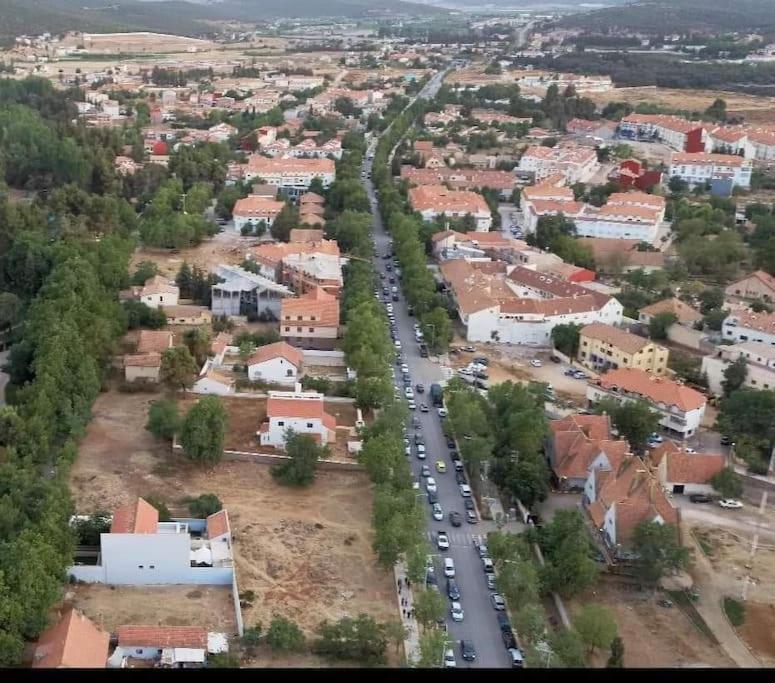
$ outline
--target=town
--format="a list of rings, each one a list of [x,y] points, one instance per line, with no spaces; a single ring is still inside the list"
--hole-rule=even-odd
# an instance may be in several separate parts
[[[702,22],[677,0],[672,26],[650,15],[644,3],[609,2],[606,7],[464,7],[457,0],[322,8],[269,9],[258,20],[232,2],[194,6],[178,27],[165,0],[109,23],[103,9],[20,18],[0,34],[0,602],[0,666],[34,668],[768,668],[775,660],[775,365],[775,102],[766,85],[775,52],[775,9],[755,0],[748,17],[709,1]]]

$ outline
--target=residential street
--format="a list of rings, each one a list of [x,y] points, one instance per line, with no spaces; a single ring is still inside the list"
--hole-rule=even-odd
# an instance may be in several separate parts
[[[420,420],[428,457],[420,462],[413,453],[411,463],[414,475],[420,482],[421,464],[428,464],[437,482],[439,500],[445,515],[444,521],[435,523],[430,516],[431,508],[427,506],[430,534],[434,547],[436,531],[441,530],[449,534],[450,550],[436,556],[437,563],[436,572],[441,592],[446,594],[441,562],[443,557],[453,557],[465,617],[462,622],[454,622],[448,617],[447,624],[452,641],[458,667],[510,667],[509,657],[503,645],[495,611],[491,604],[481,561],[472,541],[473,537],[485,532],[485,527],[493,528],[491,524],[480,523],[476,525],[465,523],[459,528],[452,527],[447,516],[450,511],[466,512],[443,435],[438,414],[430,405],[431,401],[427,392],[430,384],[442,380],[441,368],[430,360],[421,358],[412,327],[417,318],[408,317],[405,302],[402,298],[394,307],[396,316],[397,332],[412,379],[412,386],[422,382],[426,388],[426,393],[416,397],[417,404],[425,402],[432,408],[428,413],[414,412]],[[375,261],[379,272],[384,272],[385,260],[381,258],[387,251],[390,240],[386,234],[379,213],[374,211],[375,243],[379,256]],[[460,639],[472,640],[477,652],[477,659],[471,663],[464,662],[460,656]],[[443,474],[435,472],[434,463],[440,459],[446,463],[447,471]],[[375,196],[372,182],[366,181],[367,190],[374,207]],[[421,483],[423,502],[426,506],[424,487]],[[409,429],[409,439],[413,440],[414,430]],[[366,161],[366,171],[370,171],[370,161]],[[397,372],[397,380],[402,376]]]

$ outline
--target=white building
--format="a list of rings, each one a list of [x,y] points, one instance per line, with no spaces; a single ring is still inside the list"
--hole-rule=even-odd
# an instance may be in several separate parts
[[[409,202],[413,209],[421,214],[424,220],[432,220],[439,216],[443,216],[455,219],[461,219],[469,215],[473,217],[477,231],[488,232],[492,224],[492,215],[489,207],[483,196],[475,192],[450,190],[443,186],[428,185],[413,188],[409,190]]]
[[[734,311],[723,321],[722,328],[723,339],[735,342],[761,342],[771,345],[775,345],[775,313],[760,312],[756,313],[748,309]]]
[[[658,231],[664,220],[665,214],[665,201],[663,197],[639,192],[613,193],[604,206],[598,207],[587,205],[574,220],[576,227],[576,235],[584,237],[626,239],[632,239],[652,243],[656,240]]]
[[[643,370],[632,368],[620,368],[606,372],[598,380],[590,380],[587,389],[587,399],[592,405],[607,397],[620,401],[646,400],[661,415],[660,424],[663,428],[685,439],[696,433],[704,415],[707,401],[704,395],[678,382],[662,377],[655,377]]]
[[[731,363],[741,357],[747,361],[747,369],[744,386],[759,390],[775,390],[775,346],[762,342],[747,341],[727,346],[719,346],[717,354],[713,356],[703,356],[702,361],[702,372],[706,373],[708,379],[709,391],[718,396],[723,395],[724,372]]]
[[[657,476],[664,490],[671,494],[691,495],[696,494],[712,494],[714,490],[710,480],[727,466],[727,459],[725,455],[705,453],[687,453],[673,441],[668,439],[650,451],[649,458],[656,469]]]
[[[283,298],[293,296],[292,290],[268,277],[248,271],[237,266],[221,264],[216,268],[216,275],[224,281],[213,285],[211,289],[211,307],[213,315],[225,315],[230,316],[270,314],[276,318],[280,315]]]
[[[247,182],[259,178],[267,184],[275,186],[294,196],[301,194],[308,189],[314,178],[320,178],[323,188],[327,188],[335,181],[335,165],[333,160],[317,158],[310,159],[294,158],[268,158],[257,155],[251,155],[244,176]]]
[[[188,519],[159,522],[158,510],[139,497],[135,502],[116,508],[109,533],[101,533],[100,548],[97,564],[77,564],[69,568],[68,574],[75,579],[90,583],[102,583],[110,585],[145,585],[192,584],[231,585],[234,574],[228,513],[224,510],[211,515],[205,520]]]
[[[229,395],[234,393],[236,388],[236,380],[232,377],[216,369],[215,365],[212,359],[208,359],[204,364],[197,379],[192,386],[192,392],[197,394],[218,395]]]
[[[208,633],[204,628],[196,626],[162,626],[126,625],[117,627],[116,632],[117,645],[107,662],[109,668],[134,668],[133,660],[140,660],[146,662],[154,662],[156,667],[167,668],[188,668],[205,666],[207,655],[228,651],[228,641],[225,634],[216,632]]]
[[[179,287],[174,283],[161,276],[157,275],[147,280],[142,287],[134,289],[136,299],[151,308],[157,309],[163,306],[174,306],[178,305],[179,297]]]
[[[247,362],[248,372],[248,378],[252,381],[261,381],[276,384],[287,384],[294,387],[299,379],[303,361],[303,355],[302,351],[281,341],[260,347],[256,350]]]
[[[526,172],[534,173],[536,182],[557,174],[563,174],[568,185],[580,182],[586,182],[591,179],[600,167],[594,148],[565,144],[551,148],[542,146],[534,145],[527,148],[520,159],[518,170]]]
[[[673,155],[668,171],[668,176],[681,178],[692,186],[705,184],[715,180],[731,180],[733,185],[746,189],[750,187],[752,167],[751,161],[735,155],[698,153],[680,153]]]
[[[236,203],[232,212],[235,230],[240,233],[243,228],[249,224],[254,228],[263,222],[267,228],[271,226],[276,218],[285,206],[284,202],[253,195],[248,195],[247,197],[239,199]]]
[[[336,419],[325,411],[323,394],[316,392],[302,392],[300,384],[297,384],[294,391],[270,391],[267,403],[267,419],[261,425],[258,433],[261,445],[283,449],[285,444],[286,435],[289,429],[296,433],[312,435],[317,442],[324,445],[334,442],[336,437]]]

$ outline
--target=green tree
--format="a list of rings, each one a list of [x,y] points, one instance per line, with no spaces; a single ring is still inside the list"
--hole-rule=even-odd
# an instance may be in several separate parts
[[[316,443],[311,434],[298,434],[289,429],[285,435],[285,449],[288,460],[272,467],[270,471],[274,478],[284,484],[294,486],[307,486],[313,483],[315,479],[318,461],[327,457],[329,452],[327,447]]]
[[[716,98],[711,105],[707,107],[704,113],[706,117],[707,117],[714,121],[721,122],[726,121],[727,109],[726,101],[721,98]]]
[[[574,626],[582,641],[587,647],[590,654],[596,649],[607,649],[617,635],[617,624],[609,610],[598,604],[586,604],[574,619]]]
[[[720,431],[734,437],[739,444],[741,437],[746,436],[758,445],[763,455],[768,455],[775,446],[775,422],[772,418],[775,413],[775,390],[759,391],[743,387],[720,401],[719,414],[717,420]]]
[[[448,635],[444,630],[436,628],[426,629],[420,636],[419,641],[419,648],[420,652],[417,666],[425,668],[439,668],[443,666],[444,658]]]
[[[146,425],[146,429],[158,438],[172,440],[181,427],[181,420],[176,402],[170,399],[162,399],[152,403],[149,409],[148,418]]]
[[[543,216],[538,220],[535,232],[527,236],[527,242],[542,249],[551,250],[552,246],[559,237],[564,236],[573,236],[576,232],[576,228],[574,222],[561,214],[554,216]]]
[[[611,653],[607,663],[607,668],[624,668],[624,644],[621,637],[617,636],[611,642],[610,649]]]
[[[249,655],[253,656],[257,647],[260,643],[262,635],[262,625],[260,622],[253,626],[245,628],[241,640],[241,642]]]
[[[514,615],[514,624],[516,632],[523,638],[530,642],[540,642],[546,639],[547,627],[547,622],[543,607],[537,602],[529,602],[531,603],[520,604],[519,608]]]
[[[558,325],[552,328],[551,333],[551,337],[554,347],[570,358],[575,358],[578,352],[581,325],[572,323]]]
[[[130,301],[123,302],[123,310],[126,317],[126,323],[127,329],[131,330],[139,328],[152,329],[160,329],[166,326],[167,320],[165,313],[160,309],[154,309],[139,301]]]
[[[434,354],[440,354],[446,352],[451,341],[453,334],[451,322],[448,314],[446,310],[440,307],[436,307],[422,316],[422,325],[423,337],[427,344],[430,352]]]
[[[172,347],[164,351],[161,358],[161,363],[160,374],[161,380],[171,388],[184,390],[191,387],[194,382],[194,378],[197,372],[197,367],[195,361],[187,347]]]
[[[206,518],[211,515],[216,513],[223,509],[222,503],[216,494],[206,493],[199,496],[188,503],[190,515],[195,518]]]
[[[194,328],[186,331],[183,336],[183,341],[198,365],[203,365],[209,355],[211,344],[211,339],[209,333],[205,330],[201,328]]]
[[[739,498],[742,494],[743,490],[742,477],[730,468],[725,468],[712,477],[710,482],[714,489],[724,498]]]
[[[397,653],[398,653],[408,634],[408,630],[400,619],[391,619],[383,624],[384,632],[388,640],[393,642]]]
[[[270,228],[270,232],[273,238],[279,241],[288,242],[290,235],[290,230],[298,226],[298,219],[299,217],[298,210],[291,206],[286,204],[276,217]]]
[[[374,665],[384,663],[387,646],[387,638],[384,632],[384,627],[367,614],[361,614],[355,619],[345,617],[336,622],[323,621],[317,629],[318,637],[313,647],[317,654],[335,659],[355,661],[365,665]]]
[[[609,415],[612,423],[619,433],[621,437],[626,439],[635,452],[641,454],[645,453],[648,439],[659,427],[660,417],[659,413],[653,410],[647,402],[642,400],[632,401],[624,401],[620,403],[615,399],[602,399],[595,405],[594,409],[597,414],[605,413]]]
[[[557,592],[566,597],[572,596],[581,592],[593,584],[597,578],[598,571],[594,561],[589,556],[590,544],[581,514],[578,510],[560,510],[555,515],[552,522],[540,529],[539,542],[546,564],[541,571],[542,584],[546,589]]]
[[[444,618],[446,612],[447,604],[443,596],[434,588],[428,588],[419,590],[414,592],[414,604],[415,616],[417,620],[426,630]]]
[[[552,649],[563,665],[570,668],[582,668],[586,666],[586,658],[584,644],[576,631],[571,629],[558,629],[550,639]]]
[[[636,567],[637,574],[644,582],[655,583],[664,575],[669,572],[685,569],[689,560],[689,550],[678,543],[677,530],[675,525],[644,521],[638,524],[634,530],[632,540],[633,548],[639,558]]]
[[[724,369],[723,374],[724,378],[721,383],[725,397],[729,396],[734,392],[741,388],[744,384],[748,373],[748,366],[747,359],[741,355]]]
[[[649,335],[652,340],[662,340],[667,339],[668,333],[668,328],[676,322],[677,318],[675,314],[671,312],[664,312],[653,315],[649,321]]]
[[[305,642],[304,634],[296,623],[282,616],[275,616],[270,623],[266,636],[267,643],[273,651],[280,652],[300,652],[304,648]]]
[[[214,396],[204,396],[189,411],[183,421],[180,437],[180,441],[184,451],[189,458],[205,465],[213,466],[221,460],[223,454],[227,416],[225,409],[219,399]]]

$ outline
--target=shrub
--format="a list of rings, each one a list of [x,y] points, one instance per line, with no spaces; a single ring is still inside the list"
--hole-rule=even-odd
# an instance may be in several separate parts
[[[731,624],[736,627],[741,626],[745,621],[745,604],[730,597],[725,597],[723,605],[725,613]]]
[[[203,494],[189,502],[189,511],[193,518],[205,518],[212,514],[222,510],[223,506],[221,501],[214,493]]]

